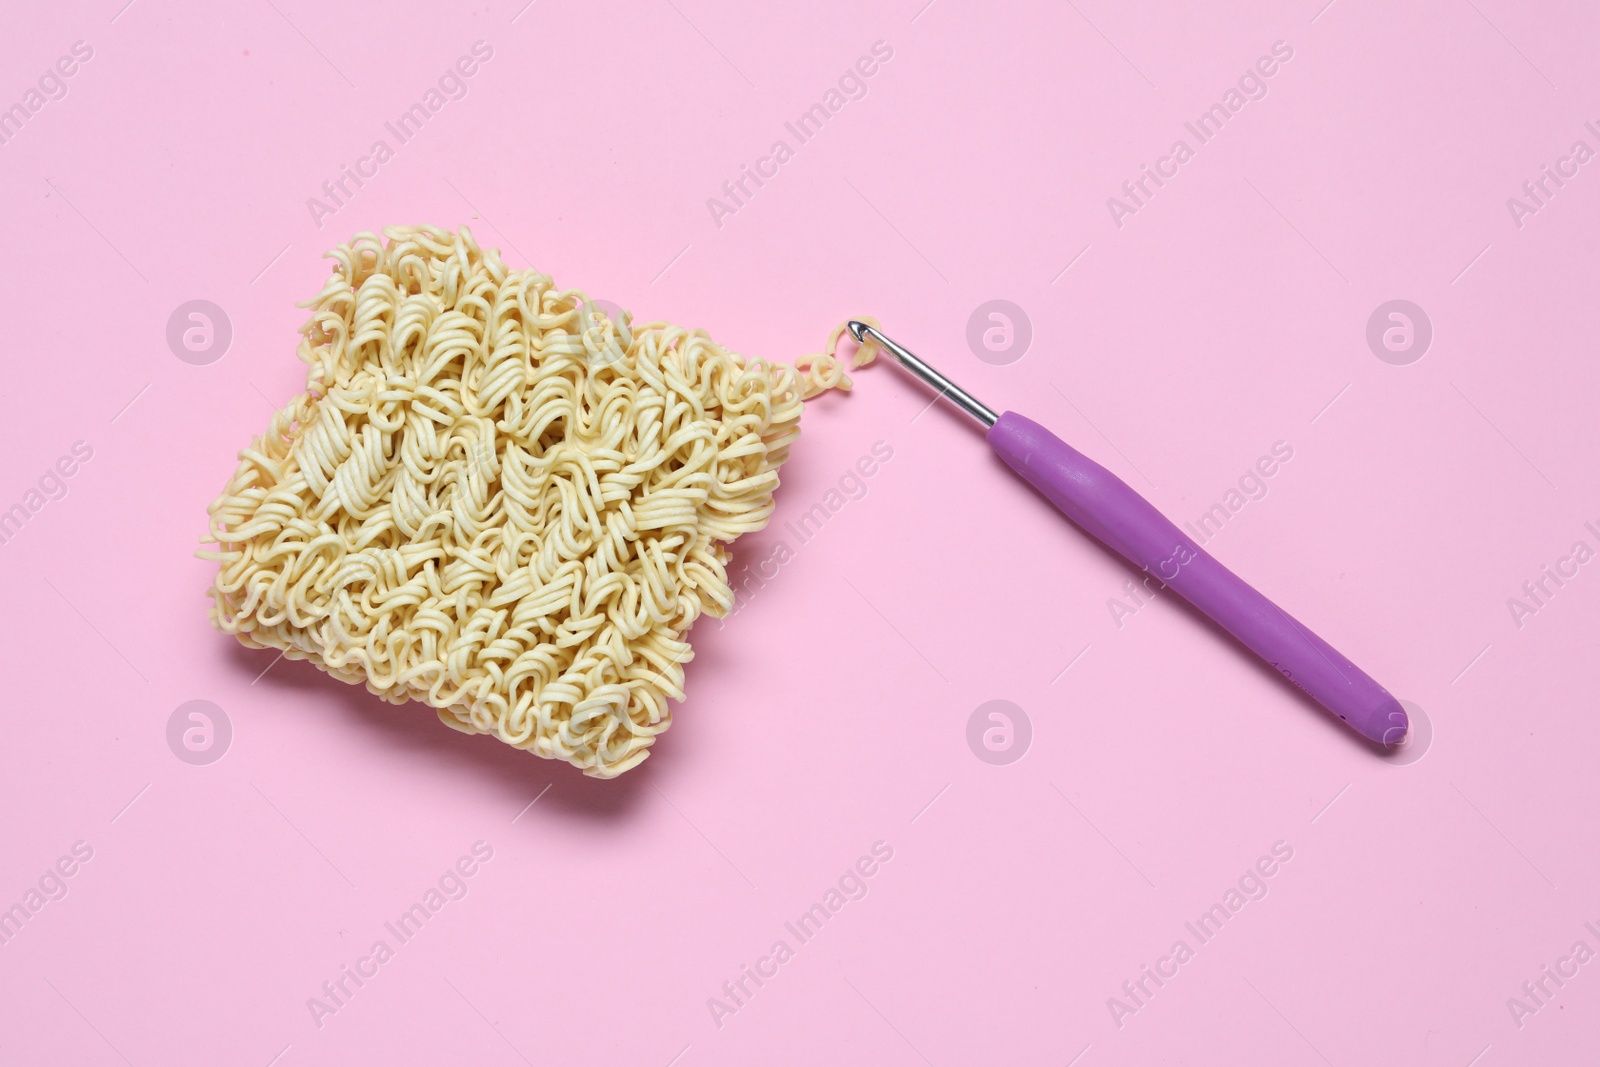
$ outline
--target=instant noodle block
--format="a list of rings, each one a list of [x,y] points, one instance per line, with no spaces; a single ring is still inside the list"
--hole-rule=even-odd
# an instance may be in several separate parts
[[[730,353],[701,331],[658,322],[637,326],[533,269],[512,270],[468,232],[419,227],[361,234],[331,252],[334,271],[312,301],[297,353],[309,368],[306,387],[240,455],[237,470],[210,509],[213,623],[248,646],[277,649],[396,704],[426,703],[442,721],[609,779],[638,765],[671,720],[669,700],[682,700],[689,628],[702,613],[722,616],[733,603],[726,570],[732,541],[765,525],[806,397],[850,383],[831,351],[784,366]]]

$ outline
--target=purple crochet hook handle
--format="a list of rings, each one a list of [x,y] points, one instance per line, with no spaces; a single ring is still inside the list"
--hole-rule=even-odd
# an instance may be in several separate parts
[[[987,431],[987,441],[997,454],[1077,525],[1179,594],[1341,720],[1369,740],[1392,745],[1402,740],[1408,726],[1406,713],[1394,696],[1339,652],[1214,558],[1127,484],[1031,420],[1007,411]]]
[[[1343,722],[1369,740],[1392,746],[1403,741],[1409,724],[1406,712],[1394,697],[1356,665],[1211,556],[1126,483],[1031,420],[1009,411],[998,416],[872,327],[852,321],[851,330],[859,340],[864,332],[987,428],[987,441],[996,453],[1072,521],[1129,561],[1174,590]]]

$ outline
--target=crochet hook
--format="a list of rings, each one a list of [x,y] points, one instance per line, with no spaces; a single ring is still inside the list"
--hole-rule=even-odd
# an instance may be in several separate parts
[[[869,337],[911,372],[984,427],[988,443],[1001,459],[1049,500],[1075,524],[1188,601],[1335,716],[1368,740],[1391,746],[1401,743],[1409,726],[1406,711],[1392,695],[1356,665],[1211,556],[1126,483],[1036,423],[1013,412],[996,413],[873,326],[852,319],[847,328],[859,343]]]

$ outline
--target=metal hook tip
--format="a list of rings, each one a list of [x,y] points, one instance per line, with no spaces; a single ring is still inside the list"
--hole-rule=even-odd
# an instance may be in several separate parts
[[[857,342],[863,341],[865,331],[869,329],[867,324],[854,320],[850,320],[847,324],[847,328]]]

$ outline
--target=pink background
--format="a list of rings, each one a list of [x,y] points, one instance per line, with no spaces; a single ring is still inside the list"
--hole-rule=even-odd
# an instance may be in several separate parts
[[[1600,859],[1594,848],[1599,563],[1588,563],[1519,627],[1506,602],[1600,523],[1594,364],[1600,162],[1589,163],[1519,228],[1505,202],[1600,120],[1594,6],[1481,0],[980,5],[967,0],[745,5],[715,0],[362,4],[95,0],[14,11],[0,45],[0,107],[16,101],[80,39],[94,54],[0,151],[10,254],[0,261],[8,324],[0,509],[18,503],[78,440],[94,454],[1,550],[9,699],[0,908],[16,903],[80,840],[94,854],[0,951],[0,1059],[7,1063],[956,1064],[1566,1064],[1596,1054],[1600,962],[1587,962],[1539,1012],[1515,1019],[1506,1002],[1600,926]],[[238,451],[303,384],[294,334],[328,267],[319,254],[360,230],[417,222],[471,226],[482,242],[637,313],[703,327],[742,353],[792,360],[847,315],[866,314],[981,396],[1052,426],[1183,522],[1204,513],[1278,440],[1295,453],[1209,547],[1426,715],[1434,736],[1422,759],[1380,759],[1167,596],[1116,625],[1108,606],[1130,574],[1000,467],[963,420],[887,365],[809,409],[772,528],[737,545],[742,564],[763,558],[878,440],[894,457],[728,623],[702,622],[678,720],[640,771],[607,783],[442,725],[212,632],[203,595],[213,566],[190,556]],[[1106,205],[1279,40],[1294,50],[1255,99],[1119,229]],[[479,840],[494,858],[319,1029],[307,1004]],[[1420,361],[1391,366],[1367,347],[1367,318],[1392,298],[1420,304],[1435,333]],[[991,366],[967,347],[967,318],[990,298],[1020,305],[1035,335],[1022,359]],[[193,298],[224,308],[234,335],[223,359],[191,366],[167,346],[167,318]],[[193,767],[168,749],[167,719],[191,699],[222,707],[234,734],[221,761]],[[994,767],[967,747],[968,716],[995,698],[1024,709],[1033,740],[1020,761]],[[494,54],[409,144],[384,129],[480,39]],[[807,145],[784,130],[879,40],[894,54]],[[894,855],[807,945],[784,930],[880,840]],[[1208,945],[1185,930],[1280,840],[1294,855]],[[795,156],[719,228],[705,202],[783,137]],[[319,228],[305,202],[382,137],[395,154]],[[783,937],[796,953],[719,1028],[706,1002]],[[1195,955],[1119,1027],[1106,1003],[1182,938]]]

